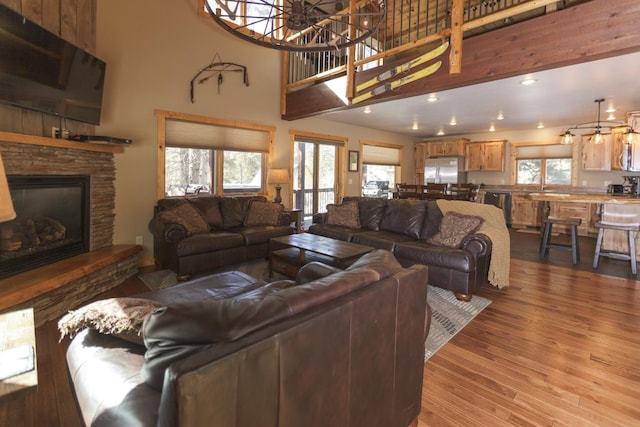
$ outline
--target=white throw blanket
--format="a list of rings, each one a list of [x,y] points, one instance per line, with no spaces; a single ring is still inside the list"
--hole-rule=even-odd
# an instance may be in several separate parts
[[[437,203],[443,214],[449,211],[457,212],[462,214],[480,216],[485,220],[477,232],[485,234],[492,240],[492,251],[488,275],[488,279],[489,283],[499,288],[509,286],[510,259],[510,237],[509,233],[502,210],[492,205],[465,201],[461,201],[438,199]]]

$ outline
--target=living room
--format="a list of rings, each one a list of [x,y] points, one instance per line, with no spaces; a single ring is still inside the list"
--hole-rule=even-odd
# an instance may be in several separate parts
[[[94,130],[96,134],[110,135],[132,139],[133,143],[115,156],[115,214],[113,244],[136,244],[136,236],[141,236],[144,248],[141,259],[141,265],[151,265],[153,238],[147,227],[158,198],[157,129],[156,109],[227,120],[233,120],[275,127],[271,164],[272,168],[288,168],[290,163],[289,134],[292,130],[347,138],[350,150],[357,150],[361,139],[405,146],[403,164],[412,166],[414,137],[337,123],[314,117],[290,121],[281,120],[280,111],[281,94],[279,86],[281,61],[279,52],[250,45],[224,32],[213,23],[197,14],[197,0],[183,0],[160,6],[150,1],[128,2],[118,0],[106,2],[82,2],[78,7],[78,21],[82,21],[81,14],[89,9],[96,17],[95,53],[108,63],[102,124]],[[217,88],[214,81],[196,87],[195,103],[190,101],[189,82],[202,67],[218,54],[223,60],[247,65],[250,85],[246,86],[238,75],[225,75],[224,83]],[[49,18],[47,12],[50,8],[58,9],[59,1],[42,1],[42,9],[30,2],[2,1],[17,10],[31,10],[45,21]],[[85,31],[71,30],[72,24],[66,22],[62,32],[68,31],[70,40],[90,47],[93,42]],[[344,184],[344,194],[359,194],[360,184],[356,178],[346,174],[353,182]],[[7,115],[9,123],[3,130],[16,132],[15,115]],[[413,171],[410,166],[402,170],[403,181],[412,181]],[[286,206],[290,203],[290,189],[285,186],[283,193]],[[529,140],[531,133],[525,133],[508,139]],[[638,415],[624,408],[629,420]],[[514,271],[527,275],[525,266]],[[544,131],[557,136],[557,128]],[[637,317],[629,316],[629,325],[637,321]],[[630,368],[632,379],[638,374]],[[522,318],[517,318],[517,323],[526,323]],[[65,365],[59,360],[57,368]],[[65,373],[57,373],[60,379]]]

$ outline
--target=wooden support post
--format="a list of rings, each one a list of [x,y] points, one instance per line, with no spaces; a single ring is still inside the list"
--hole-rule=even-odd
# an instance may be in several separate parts
[[[354,63],[355,59],[355,46],[350,46],[347,51],[347,78],[345,94],[348,99],[352,99],[355,95],[355,67]],[[356,29],[358,16],[357,15],[357,0],[351,0],[349,5],[350,11],[349,10],[350,15],[349,19],[350,21],[349,38],[352,40],[357,37]]]
[[[449,64],[449,74],[457,74],[461,73],[461,67],[462,45],[463,38],[464,0],[453,0],[451,20],[451,46]]]

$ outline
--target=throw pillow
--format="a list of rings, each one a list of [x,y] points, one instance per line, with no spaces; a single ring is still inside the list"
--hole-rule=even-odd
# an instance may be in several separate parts
[[[163,221],[167,223],[175,223],[184,227],[188,235],[193,235],[208,232],[209,230],[209,226],[199,211],[190,203],[186,201],[166,210],[159,212],[158,217]]]
[[[371,198],[369,199],[363,199],[359,201],[360,223],[362,228],[366,228],[373,231],[379,231],[381,222],[385,212],[386,204],[386,199]]]
[[[155,301],[146,299],[125,297],[126,298],[112,298],[97,301],[84,306],[76,310],[72,310],[61,318],[58,323],[58,328],[61,334],[60,341],[66,336],[72,337],[78,332],[86,328],[92,328],[101,333],[114,335],[132,342],[141,342],[126,335],[141,336],[142,324],[146,318],[163,305]]]
[[[428,244],[429,243],[455,248],[460,247],[464,238],[478,230],[484,221],[484,219],[478,216],[465,215],[452,211],[444,214],[438,233],[432,237],[427,239]]]
[[[337,225],[355,229],[360,229],[359,209],[357,201],[353,201],[338,205],[336,204],[331,204],[327,205],[327,224],[333,225]]]
[[[278,225],[281,213],[283,212],[284,207],[282,204],[263,201],[253,200],[249,206],[244,222],[244,226],[268,225],[273,226]]]

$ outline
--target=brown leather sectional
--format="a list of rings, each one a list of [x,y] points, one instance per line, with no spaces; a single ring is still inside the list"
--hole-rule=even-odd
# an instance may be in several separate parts
[[[153,217],[149,224],[149,229],[154,237],[154,256],[156,265],[174,271],[181,280],[225,266],[241,263],[248,260],[267,258],[269,238],[291,234],[293,230],[290,225],[292,221],[290,215],[284,212],[280,216],[278,223],[274,225],[259,225],[245,226],[245,220],[252,201],[266,202],[266,198],[262,196],[227,197],[220,196],[160,199],[155,208]],[[208,224],[209,228],[207,232],[190,235],[183,225],[173,222],[168,222],[161,219],[159,214],[186,202],[197,208]]]
[[[320,235],[391,251],[403,266],[422,264],[429,266],[429,284],[435,286],[453,291],[458,299],[468,301],[488,279],[489,262],[491,257],[492,243],[489,237],[480,233],[475,233],[466,237],[458,249],[429,243],[425,240],[437,232],[443,216],[435,200],[409,200],[354,197],[344,197],[343,202],[358,201],[361,228],[351,228],[341,225],[327,224],[327,213],[314,215],[313,222],[308,231]]]
[[[74,337],[68,349],[67,360],[78,404],[87,426],[195,426],[362,427],[405,427],[415,421],[420,411],[424,362],[424,343],[430,327],[431,310],[427,302],[428,268],[418,265],[404,269],[388,251],[376,250],[364,256],[344,271],[318,263],[304,265],[296,279],[266,283],[239,272],[227,272],[192,280],[167,289],[138,295],[167,305],[158,309],[145,321],[143,329],[144,346],[86,329]]]

